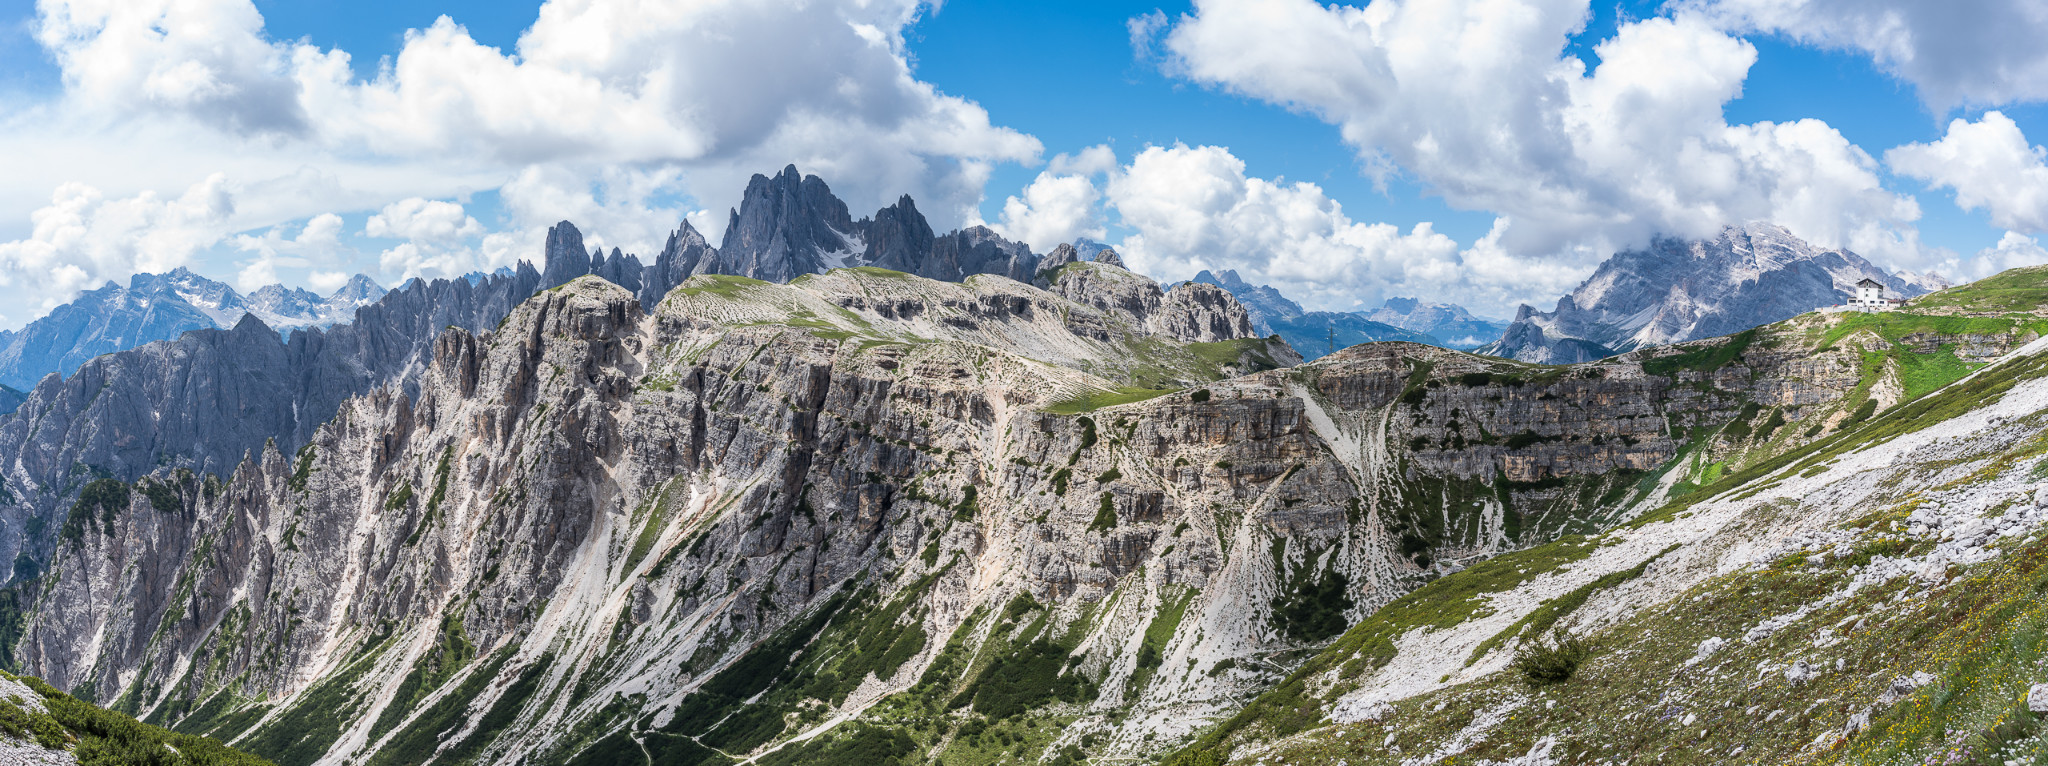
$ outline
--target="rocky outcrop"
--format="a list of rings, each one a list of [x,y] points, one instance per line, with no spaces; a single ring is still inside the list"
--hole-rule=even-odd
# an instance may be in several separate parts
[[[1146,325],[1152,332],[1190,342],[1209,342],[1258,337],[1245,308],[1227,292],[1215,286],[1196,283],[1183,283],[1165,292],[1152,314],[1146,317]]]
[[[801,175],[792,164],[775,177],[754,175],[739,207],[732,211],[724,242],[718,249],[701,248],[694,254],[692,274],[724,274],[778,282],[843,267],[876,267],[947,281],[958,281],[975,274],[993,274],[1029,283],[1038,271],[1038,258],[1024,244],[1006,241],[985,227],[977,226],[938,236],[908,194],[869,217],[855,221],[821,178]]]
[[[1727,229],[1714,239],[1690,242],[1660,237],[1647,249],[1618,252],[1548,313],[1523,306],[1499,342],[1483,348],[1482,353],[1541,363],[1570,363],[1644,347],[1728,334],[1843,302],[1854,293],[1854,283],[1867,278],[1879,281],[1896,295],[1911,296],[1925,292],[1844,249],[1818,249],[1772,223],[1752,223]]]
[[[1184,284],[1163,292],[1158,283],[1146,277],[1097,261],[1062,267],[1053,278],[1051,291],[1068,299],[1123,318],[1156,334],[1191,342],[1205,342],[1258,337],[1244,309],[1229,293],[1208,285]]]
[[[1076,248],[1069,242],[1057,246],[1037,264],[1038,271],[1030,282],[1049,289],[1053,281],[1064,267],[1082,260]]]

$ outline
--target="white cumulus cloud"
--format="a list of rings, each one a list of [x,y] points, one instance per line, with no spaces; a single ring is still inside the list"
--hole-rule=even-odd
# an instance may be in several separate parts
[[[331,266],[347,250],[340,240],[344,226],[343,218],[330,212],[311,218],[300,227],[297,236],[287,237],[287,225],[274,226],[259,234],[242,234],[233,238],[236,249],[254,254],[255,258],[244,262],[236,277],[237,287],[246,292],[268,285],[281,283],[278,267],[306,268],[316,266]],[[347,273],[315,271],[308,281],[323,293],[338,289],[348,278]],[[339,282],[322,274],[339,274]]]
[[[1886,163],[1895,171],[1953,191],[1958,205],[1967,210],[1987,210],[1994,226],[2034,233],[2048,231],[2048,149],[2030,145],[2017,124],[1999,111],[1989,111],[1974,123],[1959,118],[1951,122],[1941,140],[1900,146],[1885,152]]]
[[[1020,196],[1006,198],[1000,221],[990,227],[1005,237],[1024,242],[1040,252],[1046,252],[1063,243],[1071,243],[1081,236],[1099,240],[1107,235],[1099,205],[1102,194],[1094,179],[1114,169],[1117,164],[1113,151],[1105,145],[1097,145],[1072,155],[1060,154],[1048,164],[1048,169],[1027,185]]]
[[[1395,295],[1422,295],[1486,307],[1559,294],[1585,275],[1585,271],[1559,267],[1545,259],[1514,256],[1499,245],[1506,222],[1498,219],[1491,233],[1465,248],[1424,222],[1405,230],[1390,224],[1355,221],[1317,185],[1304,182],[1285,183],[1246,175],[1244,162],[1220,146],[1148,147],[1115,173],[1108,185],[1107,202],[1133,234],[1123,239],[1118,250],[1135,269],[1170,279],[1185,279],[1202,270],[1234,269],[1250,282],[1271,284],[1310,308],[1354,311]]]
[[[220,241],[227,234],[226,224],[234,209],[234,198],[223,175],[215,174],[189,187],[180,197],[164,198],[149,192],[122,199],[109,199],[98,190],[78,183],[58,187],[49,204],[33,213],[34,231],[28,238],[0,243],[0,285],[47,309],[72,300],[80,291],[110,280],[126,281],[135,272],[163,272],[188,264],[195,253]]]
[[[1042,148],[1036,138],[993,123],[979,105],[916,78],[903,34],[928,8],[922,0],[549,0],[510,51],[481,45],[452,17],[404,34],[403,47],[370,77],[357,77],[350,52],[272,36],[253,0],[40,0],[32,31],[62,72],[63,89],[57,95],[9,103],[0,138],[13,160],[0,179],[0,232],[27,242],[37,237],[21,224],[57,189],[68,198],[80,183],[106,198],[156,198],[197,178],[218,172],[249,201],[225,225],[232,231],[257,231],[331,212],[376,211],[404,199],[439,200],[495,189],[505,192],[512,219],[504,232],[466,232],[461,220],[430,238],[383,211],[385,227],[412,247],[385,254],[395,278],[538,256],[536,227],[571,217],[597,242],[633,248],[658,245],[683,214],[719,224],[751,175],[792,163],[829,179],[858,215],[910,193],[942,229],[971,220],[995,165],[1037,162]],[[38,258],[19,254],[0,263],[0,279],[25,283]],[[520,196],[577,203],[558,210],[512,209]],[[284,264],[274,260],[242,264],[253,280]]]
[[[1496,242],[1511,252],[1533,254],[1604,253],[1660,235],[1709,236],[1723,226],[1758,219],[1776,221],[1822,246],[1917,242],[1908,230],[1920,212],[1912,199],[1883,189],[1874,159],[1819,120],[1730,126],[1721,116],[1721,105],[1738,96],[1756,55],[1754,47],[1690,13],[1628,22],[1594,48],[1601,63],[1590,71],[1564,48],[1588,18],[1587,0],[1443,0],[1436,2],[1381,0],[1363,8],[1321,5],[1311,0],[1202,0],[1165,35],[1172,71],[1197,82],[1307,112],[1335,125],[1374,174],[1411,176],[1455,207],[1493,212],[1509,220]],[[1900,245],[1890,253],[1911,262],[1923,256]]]
[[[2048,34],[2048,6],[2036,0],[1686,0],[1680,6],[1698,11],[1726,29],[1781,34],[1805,44],[1865,52],[1884,70],[1915,85],[1924,103],[1941,112],[1960,105],[1994,105],[2048,99],[2048,47],[2040,43]]]

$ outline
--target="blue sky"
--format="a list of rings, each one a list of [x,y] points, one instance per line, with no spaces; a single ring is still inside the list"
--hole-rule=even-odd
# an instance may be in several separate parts
[[[715,231],[748,175],[792,162],[825,175],[859,213],[907,191],[943,226],[981,220],[1041,251],[1077,234],[1105,237],[1158,278],[1186,278],[1194,268],[1237,268],[1321,308],[1365,307],[1393,294],[1456,301],[1502,316],[1521,300],[1546,305],[1613,250],[1664,232],[1696,237],[1746,219],[1774,220],[1823,245],[1851,247],[1887,266],[1968,277],[2045,257],[2035,239],[2048,216],[2048,165],[2033,173],[2048,126],[2040,52],[1997,48],[1998,29],[2028,24],[2024,3],[1979,3],[1983,41],[1919,39],[1911,64],[1829,21],[1895,1],[1583,3],[1531,0],[1529,29],[1431,20],[1424,12],[1477,1],[1399,2],[1371,41],[1356,33],[1367,15],[1297,0],[1268,3],[1050,2],[851,3],[799,8],[680,3],[674,19],[624,20],[607,16],[607,0],[566,1],[521,59],[514,46],[542,14],[542,3],[214,0],[185,4],[0,0],[0,149],[36,160],[0,188],[0,283],[0,327],[19,326],[69,290],[180,263],[244,287],[272,279],[321,288],[358,269],[384,280],[451,275],[534,256],[537,233],[556,218],[574,219],[597,241],[649,254],[679,218]],[[1438,51],[1388,71],[1354,65],[1401,46],[1404,35],[1454,49],[1469,39],[1535,41],[1494,73],[1454,71],[1500,50]],[[647,72],[682,73],[683,85],[648,99]],[[443,109],[449,99],[486,101],[506,93],[533,94],[526,102]],[[1585,71],[1519,79],[1575,57]],[[543,76],[542,69],[592,78],[583,90]],[[467,34],[424,32],[445,14]],[[420,68],[386,71],[410,45]],[[338,50],[350,56],[346,71],[316,66]],[[1676,111],[1692,116],[1667,128],[1640,128]],[[1770,133],[1756,126],[1804,121],[1808,130]],[[1628,63],[1601,71],[1603,43]],[[1707,159],[1671,159],[1691,139]],[[1132,19],[1162,22],[1134,38]]]

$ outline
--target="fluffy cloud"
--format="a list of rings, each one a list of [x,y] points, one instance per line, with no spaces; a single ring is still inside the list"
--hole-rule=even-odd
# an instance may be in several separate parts
[[[224,176],[216,174],[188,188],[180,197],[166,199],[150,192],[126,198],[109,200],[95,188],[72,183],[58,188],[48,205],[32,213],[34,228],[30,238],[0,243],[0,284],[25,302],[38,299],[44,310],[71,300],[78,292],[109,280],[125,281],[132,273],[167,271],[187,264],[197,252],[222,240],[235,202]]]
[[[261,39],[262,21],[254,6],[245,2],[191,2],[183,0],[61,0],[38,3],[37,40],[57,57],[69,94],[84,105],[111,112],[134,111],[180,114],[211,121],[236,132],[301,133],[308,124],[288,75],[286,51]]]
[[[1269,283],[1312,308],[1352,310],[1394,295],[1426,295],[1486,307],[1557,295],[1584,276],[1585,271],[1512,255],[1499,244],[1506,221],[1497,221],[1493,231],[1467,249],[1423,222],[1404,232],[1392,224],[1355,222],[1314,183],[1286,184],[1246,175],[1244,163],[1222,147],[1150,147],[1114,173],[1108,185],[1107,202],[1132,232],[1118,247],[1135,269],[1170,278],[1188,278],[1203,269],[1234,269],[1251,281]]]
[[[457,202],[412,198],[389,204],[366,221],[363,234],[370,237],[405,240],[379,254],[379,269],[395,283],[416,277],[453,278],[476,270],[484,264],[475,242],[485,234],[484,228]]]
[[[1093,178],[1115,168],[1115,154],[1105,145],[1098,145],[1073,155],[1062,154],[1054,158],[1047,169],[1023,190],[1023,195],[1007,197],[1000,222],[991,227],[1005,237],[1025,242],[1041,253],[1084,236],[1099,240],[1107,236],[1098,207],[1102,195]]]
[[[327,212],[311,218],[301,227],[295,237],[286,237],[287,225],[274,226],[260,234],[244,234],[236,236],[233,241],[237,249],[254,254],[254,258],[243,263],[236,277],[237,286],[244,291],[252,291],[262,286],[281,283],[278,267],[293,267],[302,268],[319,265],[332,265],[346,249],[340,241],[344,223],[340,216]],[[324,293],[338,289],[349,277],[343,272],[316,272],[309,282]]]
[[[1691,13],[1626,23],[1594,49],[1602,63],[1591,72],[1564,48],[1588,18],[1586,0],[1401,2],[1381,0],[1364,8],[1326,7],[1310,0],[1201,0],[1165,34],[1170,69],[1191,80],[1306,112],[1335,124],[1374,174],[1408,173],[1456,207],[1497,212],[1510,221],[1496,241],[1510,252],[1535,254],[1604,253],[1662,234],[1697,237],[1748,219],[1774,220],[1821,245],[1854,245],[1854,240],[1912,242],[1904,230],[1920,213],[1912,200],[1884,190],[1874,160],[1821,121],[1727,125],[1721,105],[1739,95],[1756,50]]]
[[[366,221],[364,234],[372,237],[406,239],[440,245],[451,245],[482,233],[482,226],[472,217],[466,215],[462,206],[453,202],[412,198],[389,204]]]
[[[1872,56],[1881,68],[1915,85],[1923,101],[1939,112],[1966,104],[1991,105],[2048,99],[2048,48],[2039,43],[2048,36],[2048,7],[2035,0],[1950,0],[1942,3],[1919,0],[1689,0],[1681,5],[1703,14],[1725,29],[1779,33],[1805,44],[1862,51]]]
[[[2033,233],[2048,231],[2048,150],[2030,145],[2018,126],[2002,113],[1993,110],[1974,123],[1959,119],[1951,122],[1943,139],[1927,144],[1913,143],[1887,151],[1884,158],[1894,171],[1953,191],[1958,205],[1967,210],[1987,209],[1993,225]]]
[[[377,210],[396,200],[437,200],[500,188],[513,218],[502,232],[467,231],[463,220],[431,235],[407,227],[435,222],[433,210],[383,212],[383,225],[404,242],[379,260],[396,268],[385,277],[443,274],[535,256],[545,224],[573,217],[597,243],[655,249],[683,215],[723,224],[697,208],[734,202],[750,175],[792,163],[828,178],[856,211],[876,209],[908,191],[941,228],[971,219],[995,164],[1038,161],[1038,140],[992,123],[983,108],[915,78],[902,34],[924,8],[921,0],[549,0],[511,52],[481,45],[449,17],[407,34],[401,50],[371,78],[356,77],[347,51],[270,38],[253,0],[41,0],[33,30],[63,74],[61,95],[0,108],[0,139],[14,159],[0,179],[0,232],[23,240],[0,265],[0,280],[50,281],[47,249],[19,224],[60,186],[59,205],[97,207],[101,197],[147,199],[216,171],[249,202],[206,228],[210,244],[231,231],[263,230],[331,211]],[[294,255],[259,256],[240,265],[250,279],[263,278]],[[97,190],[89,203],[75,200],[80,182]],[[80,267],[72,280],[97,278],[95,268]],[[129,239],[175,239],[175,231],[149,237],[132,231]]]
[[[843,180],[850,202],[878,207],[906,190],[917,194],[942,216],[968,216],[992,162],[1033,162],[1041,149],[1036,139],[990,124],[985,110],[913,77],[901,33],[922,8],[918,0],[706,0],[652,4],[630,0],[550,0],[510,54],[478,43],[449,17],[407,34],[403,49],[374,80],[355,78],[348,52],[268,39],[251,0],[44,0],[37,38],[53,52],[65,75],[68,105],[107,116],[165,113],[230,133],[260,132],[341,158],[363,157],[495,167],[509,176],[530,165],[661,165],[689,168],[692,193],[720,201],[736,194],[749,174],[795,160],[807,170]]]
[[[2037,239],[2015,232],[2007,231],[1996,245],[1979,252],[1976,257],[1967,262],[1952,265],[1953,272],[1968,280],[1980,279],[2008,269],[2039,265],[2048,263],[2048,250]]]

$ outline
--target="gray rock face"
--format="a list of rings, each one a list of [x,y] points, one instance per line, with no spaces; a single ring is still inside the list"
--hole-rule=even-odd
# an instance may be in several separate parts
[[[1039,259],[1022,243],[1008,241],[984,226],[974,226],[936,238],[926,270],[916,272],[922,276],[949,281],[959,281],[974,273],[1004,276],[1021,283],[1032,284],[1037,269],[1041,268]]]
[[[1896,295],[1923,295],[1926,289],[1906,282],[1848,251],[1817,249],[1780,227],[1762,222],[1729,228],[1712,240],[1688,242],[1660,238],[1646,250],[1617,253],[1548,313],[1523,306],[1501,340],[1480,352],[1537,363],[1572,363],[1648,346],[1729,334],[1846,301],[1860,279],[1877,279]]]
[[[88,359],[162,340],[174,339],[188,331],[209,328],[231,328],[251,313],[277,329],[324,326],[351,319],[355,308],[382,295],[383,289],[361,274],[330,297],[323,298],[311,292],[274,285],[262,287],[245,298],[230,287],[180,268],[164,275],[137,274],[126,288],[112,283],[86,293],[14,333],[0,333],[0,384],[27,391],[49,374],[69,375]]]
[[[543,257],[544,269],[541,275],[541,282],[552,285],[563,284],[576,277],[590,273],[592,262],[591,256],[585,247],[580,230],[567,220],[550,227],[547,235]]]
[[[1030,282],[1049,289],[1053,279],[1065,266],[1082,261],[1075,245],[1064,243],[1057,246],[1036,265],[1037,271]]]
[[[1122,269],[1127,268],[1119,255],[1112,249],[1105,247],[1098,251],[1092,261],[1105,266],[1111,266]]]
[[[1306,313],[1304,309],[1275,288],[1264,285],[1253,285],[1246,282],[1233,270],[1224,270],[1216,274],[1205,269],[1195,276],[1192,282],[1216,285],[1232,293],[1247,310],[1253,322],[1267,332],[1273,332],[1271,322],[1294,318]]]
[[[1229,293],[1216,286],[1189,282],[1181,284],[1165,292],[1154,312],[1146,318],[1147,327],[1155,333],[1191,342],[1209,342],[1258,337],[1245,308]]]
[[[1164,292],[1155,280],[1099,260],[1063,267],[1053,277],[1051,292],[1109,313],[1125,317],[1154,333],[1188,342],[1209,342],[1260,337],[1243,306],[1228,292],[1214,286],[1196,283],[1184,283]],[[1100,255],[1113,254],[1105,248]]]
[[[672,288],[695,274],[704,273],[700,268],[708,267],[716,259],[717,251],[686,219],[679,230],[672,233],[648,273],[644,275],[639,296],[644,309],[651,311]]]
[[[57,525],[82,483],[75,476],[97,474],[129,480],[166,465],[203,473],[226,473],[268,441],[295,450],[348,399],[379,386],[394,385],[409,391],[430,357],[432,339],[447,327],[488,329],[543,285],[540,274],[524,262],[511,276],[413,282],[356,311],[354,323],[294,330],[284,337],[249,312],[231,330],[205,329],[88,360],[69,379],[47,375],[10,414],[0,415],[0,476],[12,491],[0,499],[0,529],[33,529],[28,520],[40,520],[41,534],[0,534],[0,554],[10,558],[23,551],[44,562],[54,546]],[[574,268],[551,263],[550,272],[565,273]]]
[[[696,278],[646,313],[635,293],[588,276],[533,296],[490,330],[441,332],[412,392],[390,385],[347,399],[298,451],[262,448],[221,481],[166,468],[85,514],[52,563],[17,647],[25,670],[266,754],[322,752],[331,764],[434,750],[480,763],[555,763],[618,752],[680,758],[692,742],[755,755],[816,727],[827,737],[901,725],[900,711],[959,705],[991,720],[1034,709],[1063,722],[1030,752],[1127,759],[1154,756],[1284,677],[1284,662],[1437,573],[1591,524],[1583,499],[1631,488],[1679,452],[1671,433],[1706,432],[1738,415],[1743,400],[1716,384],[1646,374],[1641,355],[1531,377],[1526,367],[1410,343],[1365,345],[1292,370],[1200,369],[1206,356],[1145,332],[1121,298],[1083,304],[1009,280],[977,275],[960,284],[843,270],[788,286]],[[1792,409],[1839,401],[1861,378],[1854,348],[1811,354],[1753,347],[1726,381]],[[1141,402],[1078,412],[1051,405],[1115,386],[1140,370],[1163,370],[1181,390]],[[1064,683],[1005,696],[976,691],[1006,681],[1009,663],[1042,663]],[[1100,287],[1120,270],[1088,263],[1061,274]]]
[[[865,247],[848,238],[857,232],[845,206],[817,176],[801,176],[793,164],[773,178],[755,175],[743,195],[741,206],[732,211],[716,265],[706,272],[737,275],[782,283],[802,274],[821,272],[843,263],[846,257]]]
[[[860,227],[864,234],[866,249],[859,260],[868,265],[956,282],[961,276],[955,263],[952,269],[945,269],[931,260],[936,237],[924,217],[917,210],[911,197],[904,195],[894,205],[882,209]]]
[[[975,274],[995,274],[1029,283],[1038,270],[1038,259],[1024,244],[1011,242],[980,226],[937,236],[908,195],[866,219],[852,220],[845,206],[819,177],[800,175],[792,164],[776,177],[754,176],[739,208],[733,210],[723,244],[715,250],[705,247],[694,250],[692,274],[725,274],[778,282],[843,267],[877,267],[948,281],[959,281]],[[672,242],[671,247],[689,248],[689,244]]]

